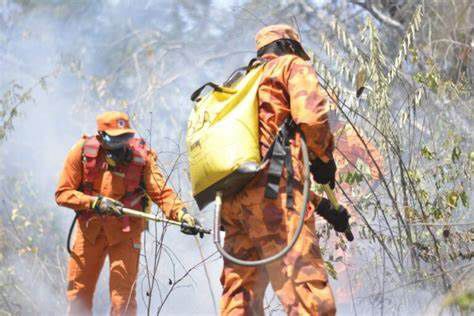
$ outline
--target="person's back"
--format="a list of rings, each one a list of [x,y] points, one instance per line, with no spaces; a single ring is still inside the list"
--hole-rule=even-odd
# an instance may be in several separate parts
[[[259,126],[261,153],[264,157],[273,142],[278,131],[287,118],[291,117],[302,130],[304,134],[312,157],[318,157],[328,161],[332,151],[332,135],[330,131],[327,117],[328,107],[326,100],[320,90],[316,75],[310,63],[298,56],[289,54],[281,56],[273,54],[265,54],[261,57],[267,61],[264,71],[263,77],[258,90],[259,108]],[[297,179],[301,180],[302,167],[300,147],[299,141],[297,144],[292,144],[292,151],[294,160],[299,162],[295,165],[297,172]]]
[[[265,63],[264,74],[258,89],[260,145],[262,157],[272,150],[276,135],[286,122],[293,121],[306,140],[312,161],[313,174],[318,182],[334,184],[335,165],[332,159],[333,139],[329,129],[326,100],[320,90],[316,75],[311,65],[303,59],[307,57],[299,44],[299,37],[291,27],[284,25],[274,25],[262,29],[256,36],[258,55]],[[303,163],[301,159],[301,135],[293,129],[294,137],[284,147],[287,154],[279,177],[268,176],[269,168],[268,164],[239,194],[224,200],[222,211],[222,222],[226,233],[224,246],[226,250],[243,260],[258,260],[273,255],[282,249],[294,235],[303,203]],[[305,225],[296,244],[284,258],[261,267],[244,267],[225,260],[221,280],[224,290],[221,302],[221,313],[227,315],[235,312],[263,314],[263,296],[269,281],[288,314],[317,314],[330,315],[335,313],[335,305],[316,236],[313,213],[314,205],[310,205],[311,211],[307,213]],[[269,187],[269,181],[278,182]]]

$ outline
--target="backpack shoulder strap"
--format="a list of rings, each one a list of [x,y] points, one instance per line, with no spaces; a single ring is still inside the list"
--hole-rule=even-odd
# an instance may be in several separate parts
[[[83,136],[84,142],[82,150],[83,162],[83,188],[86,194],[89,194],[92,189],[92,184],[99,174],[100,170],[100,166],[98,162],[98,157],[100,149],[100,143],[95,136]]]
[[[142,177],[143,170],[145,165],[149,149],[145,142],[142,138],[133,138],[130,142],[130,148],[132,152],[131,156],[131,160],[125,171],[124,183],[125,181],[126,192],[134,192],[139,188]]]

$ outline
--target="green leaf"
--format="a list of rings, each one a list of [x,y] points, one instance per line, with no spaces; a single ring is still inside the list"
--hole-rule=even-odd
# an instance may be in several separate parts
[[[433,160],[434,158],[434,153],[432,151],[431,152],[427,146],[425,146],[421,149],[421,153],[423,157],[429,160]]]
[[[335,280],[337,280],[337,272],[334,267],[332,263],[328,261],[324,261],[325,267],[326,270],[329,275]]]
[[[420,191],[419,189],[419,194],[420,198],[424,203],[426,205],[428,201],[429,193],[422,189]]]
[[[434,69],[427,73],[419,72],[414,75],[413,76],[413,80],[430,88],[432,91],[437,92],[438,90],[439,85],[440,81],[439,75],[435,69]]]
[[[339,175],[341,176],[339,177],[345,182],[351,185],[357,184],[361,182],[363,180],[363,176],[361,173],[355,172],[348,172],[344,174]]]
[[[413,61],[415,64],[418,60],[418,54],[416,48],[414,46],[410,46],[409,48],[409,52],[411,53],[413,60]]]
[[[455,162],[459,160],[461,155],[461,148],[460,150],[459,146],[455,146],[452,151],[451,158],[453,162]]]
[[[448,193],[447,198],[447,203],[449,207],[454,208],[456,207],[459,199],[459,194],[457,192],[453,191],[452,191]]]
[[[464,207],[468,207],[469,206],[468,197],[467,193],[464,191],[462,191],[459,195],[459,196]]]
[[[409,170],[408,171],[408,177],[414,182],[418,184],[421,180],[421,177],[419,171],[415,169],[411,169]]]
[[[472,292],[465,293],[458,297],[456,301],[456,304],[459,305],[462,310],[466,310],[466,311],[473,308],[474,306],[474,292],[470,291]]]
[[[444,306],[457,305],[463,311],[468,311],[473,309],[474,307],[474,291],[472,290],[466,290],[465,292],[458,294],[454,295],[452,294],[447,296],[443,304]]]
[[[443,215],[443,211],[439,208],[435,206],[433,206],[428,208],[430,215],[434,217],[436,219],[440,219]]]
[[[424,73],[419,72],[414,75],[413,76],[413,80],[421,84],[425,83],[424,82]]]

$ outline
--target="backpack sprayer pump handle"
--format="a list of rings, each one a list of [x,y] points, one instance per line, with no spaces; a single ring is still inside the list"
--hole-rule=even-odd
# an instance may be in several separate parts
[[[334,194],[334,192],[328,184],[323,184],[322,187],[326,194],[329,200],[334,208],[337,209],[339,208],[339,204]],[[352,241],[354,240],[354,236],[351,230],[350,231],[350,227],[348,227],[344,233],[348,241]]]

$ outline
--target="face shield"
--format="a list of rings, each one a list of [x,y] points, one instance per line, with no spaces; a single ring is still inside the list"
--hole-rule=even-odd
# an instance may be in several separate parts
[[[130,150],[128,146],[130,140],[133,138],[134,134],[132,133],[128,133],[116,136],[111,136],[104,132],[99,132],[100,137],[102,146],[105,150],[105,157],[107,162],[109,166],[114,167],[118,165],[123,163],[127,163],[130,159]]]
[[[133,138],[134,134],[132,133],[128,133],[116,136],[111,136],[104,132],[100,132],[99,134],[101,138],[101,142],[104,149],[108,151],[113,151],[126,148],[128,145],[129,141]]]

